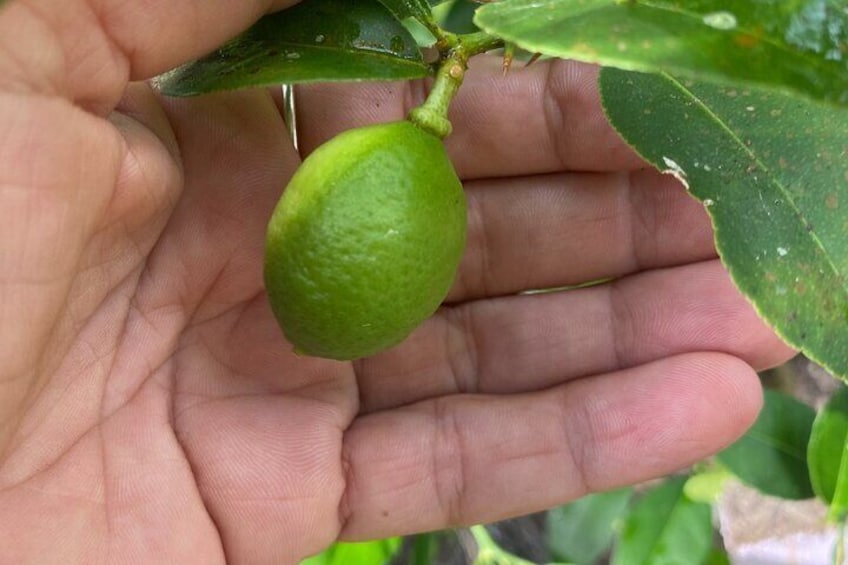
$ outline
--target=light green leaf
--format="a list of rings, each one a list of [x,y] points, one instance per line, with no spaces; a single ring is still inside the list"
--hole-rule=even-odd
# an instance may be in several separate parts
[[[712,504],[716,501],[723,491],[727,480],[733,476],[727,469],[720,465],[716,465],[695,474],[690,477],[687,481],[684,488],[684,492],[688,498],[694,501]]]
[[[816,495],[831,506],[832,517],[836,518],[848,512],[848,388],[842,386],[839,391],[833,395],[817,415],[813,425],[807,452],[811,484]]]
[[[815,98],[848,105],[848,11],[843,0],[736,0],[730,3],[722,0],[507,0],[485,6],[478,10],[475,23],[483,29],[531,51],[638,71],[661,71],[685,77],[735,84],[744,83],[800,92]]]
[[[547,545],[553,556],[559,560],[570,561],[581,565],[595,563],[601,555],[609,549],[613,540],[616,522],[624,515],[633,493],[631,487],[590,495],[569,504],[552,509],[546,515]]]
[[[165,94],[179,96],[194,95],[213,91],[287,83],[356,80],[392,80],[422,77],[428,74],[429,68],[424,62],[414,39],[403,25],[376,0],[306,0],[286,10],[264,17],[248,30],[207,56],[162,75],[155,82]]]
[[[710,505],[689,500],[683,492],[686,477],[671,478],[646,494],[635,506],[625,520],[611,560],[612,565],[670,565],[684,563],[699,564],[706,560],[712,547],[713,532]]]
[[[302,561],[300,565],[383,565],[388,563],[400,548],[402,539],[397,537],[377,541],[358,543],[336,543],[322,553]]]
[[[489,534],[483,524],[470,527],[468,531],[472,534],[478,549],[476,558],[474,560],[473,565],[533,565],[532,563],[508,552],[499,546]]]
[[[803,499],[815,496],[810,484],[806,456],[806,449],[815,415],[815,410],[791,396],[767,390],[763,409],[753,427],[739,440],[717,456],[720,462],[742,481],[766,494],[789,499]]]
[[[655,166],[686,181],[692,194],[705,204],[714,224],[718,251],[737,285],[783,338],[840,377],[848,376],[848,212],[848,110],[762,89],[723,87],[708,83],[687,82],[665,75],[653,75],[605,69],[600,76],[603,101],[610,121],[628,143]]]

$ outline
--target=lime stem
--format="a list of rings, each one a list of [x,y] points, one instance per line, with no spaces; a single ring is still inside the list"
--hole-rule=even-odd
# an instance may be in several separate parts
[[[466,34],[458,36],[459,48],[466,54],[466,59],[485,52],[503,47],[504,45],[504,40],[498,37],[489,34],[485,32],[475,32],[477,33]]]
[[[448,110],[451,102],[462,84],[467,66],[468,59],[473,56],[503,46],[503,40],[483,32],[451,36],[451,46],[440,51],[441,58],[432,88],[425,102],[410,112],[409,117],[410,121],[441,139],[447,137],[452,129],[448,116]]]
[[[442,140],[449,135],[452,129],[451,124],[447,117],[449,105],[462,83],[466,67],[466,61],[459,56],[453,55],[442,63],[438,70],[431,90],[424,104],[412,110],[409,115],[409,119],[414,123]]]

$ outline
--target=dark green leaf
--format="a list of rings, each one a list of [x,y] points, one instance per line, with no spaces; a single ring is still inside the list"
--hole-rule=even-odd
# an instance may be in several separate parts
[[[724,549],[713,547],[703,565],[730,565],[729,557],[727,553]]]
[[[580,565],[595,563],[610,547],[613,540],[615,523],[623,516],[633,493],[631,487],[607,492],[590,495],[569,504],[550,510],[546,516],[547,545],[555,559],[573,562]]]
[[[843,481],[848,488],[848,478],[842,478],[848,475],[848,467],[846,457],[848,453],[848,406],[848,388],[843,387],[833,395],[818,414],[813,425],[807,452],[810,476],[813,489],[818,497],[830,505],[834,502],[838,484]],[[837,514],[845,513],[848,507],[834,509]],[[835,501],[840,505],[844,504],[840,498]]]
[[[413,37],[377,0],[307,0],[289,9],[264,17],[244,33],[205,57],[176,69],[158,78],[156,82],[163,93],[180,96],[193,95],[214,91],[286,83],[355,80],[390,80],[423,77],[429,72]]]
[[[389,562],[401,546],[401,538],[396,537],[376,541],[360,543],[336,543],[319,555],[307,559],[301,562],[301,565],[383,565]]]
[[[738,287],[752,301],[761,315],[789,342],[842,378],[848,377],[848,167],[848,110],[762,89],[721,87],[710,83],[683,82],[667,75],[652,75],[604,69],[600,80],[605,108],[613,125],[636,150],[657,167],[686,181],[692,195],[703,201],[712,219],[719,253]]]
[[[669,479],[646,494],[636,505],[626,518],[612,557],[611,565],[644,565],[685,563],[700,564],[708,557],[712,546],[713,531],[710,505],[691,501],[683,493],[686,477]]]
[[[414,536],[411,565],[431,565],[435,560],[439,547],[439,541],[438,534],[434,533],[419,534]]]
[[[753,427],[738,441],[718,455],[718,460],[742,481],[766,494],[789,499],[802,499],[814,496],[810,483],[806,457],[806,448],[815,415],[815,410],[791,396],[767,390],[763,409]]]
[[[424,18],[428,16],[430,12],[430,3],[426,0],[379,0],[383,5],[394,14],[399,21],[409,17]]]
[[[447,30],[454,33],[472,33],[479,30],[473,22],[474,14],[479,5],[472,0],[455,0],[441,23],[442,27]]]
[[[848,11],[843,0],[737,0],[731,3],[720,0],[506,0],[480,8],[475,19],[479,27],[531,51],[639,71],[661,71],[685,77],[735,84],[745,83],[801,92],[812,97],[848,105]]]

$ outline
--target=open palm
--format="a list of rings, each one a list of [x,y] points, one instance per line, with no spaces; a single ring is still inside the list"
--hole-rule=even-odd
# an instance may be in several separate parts
[[[352,364],[297,357],[289,350],[269,311],[261,280],[264,226],[281,191],[298,162],[273,97],[261,90],[182,100],[163,100],[139,82],[216,46],[269,10],[293,3],[180,0],[136,3],[107,0],[8,0],[0,9],[0,528],[0,562],[292,563],[338,539],[363,539],[480,522],[538,510],[599,490],[675,471],[731,442],[753,421],[761,399],[755,372],[791,356],[736,293],[714,256],[708,219],[672,178],[647,170],[604,123],[594,86],[594,68],[550,62],[501,78],[497,61],[477,61],[456,104],[449,147],[469,197],[469,245],[447,305],[398,348]],[[301,137],[306,151],[341,130],[368,122],[398,119],[423,96],[424,83],[310,87],[300,90]],[[525,290],[569,285],[608,278],[607,284],[560,293],[520,294]]]

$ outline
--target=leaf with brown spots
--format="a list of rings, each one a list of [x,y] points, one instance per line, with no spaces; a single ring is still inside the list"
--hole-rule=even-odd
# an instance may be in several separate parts
[[[673,77],[604,69],[600,81],[605,109],[617,131],[651,163],[687,183],[690,193],[705,204],[714,224],[718,250],[737,286],[786,341],[843,378],[848,378],[848,162],[844,141],[848,136],[848,110],[765,89],[750,88],[740,89],[699,82],[685,82]]]
[[[479,8],[474,21],[479,27],[531,52],[645,72],[667,72],[680,76],[729,84],[747,84],[794,92],[848,106],[848,13],[842,0],[797,1],[753,0],[689,0],[505,0]]]

